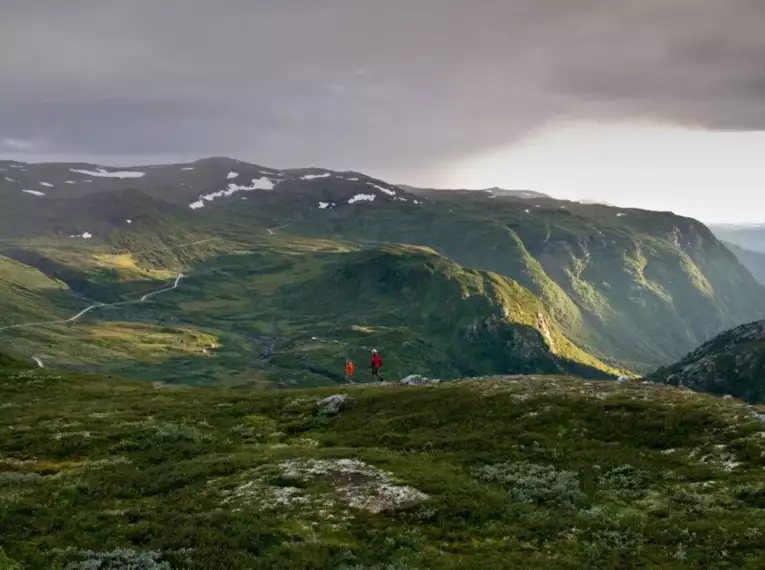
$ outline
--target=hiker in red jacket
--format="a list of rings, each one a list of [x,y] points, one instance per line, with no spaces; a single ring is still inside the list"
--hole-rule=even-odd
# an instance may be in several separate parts
[[[354,383],[353,377],[355,372],[355,368],[353,362],[347,359],[345,366],[345,382],[350,384]]]
[[[382,366],[382,360],[377,350],[372,350],[371,366],[372,372],[372,380],[382,381],[380,374],[380,370]]]

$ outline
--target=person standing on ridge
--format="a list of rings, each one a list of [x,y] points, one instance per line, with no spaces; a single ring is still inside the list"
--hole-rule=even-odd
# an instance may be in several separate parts
[[[372,353],[371,363],[372,375],[372,380],[382,381],[380,374],[380,370],[382,366],[382,360],[377,350],[373,348]]]
[[[355,368],[353,363],[350,359],[346,359],[345,368],[345,382],[350,384],[354,383],[353,377],[355,372]]]

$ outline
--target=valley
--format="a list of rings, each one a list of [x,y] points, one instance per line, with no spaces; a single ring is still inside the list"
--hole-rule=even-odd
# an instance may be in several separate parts
[[[672,214],[562,201],[527,191],[444,191],[400,187],[357,173],[315,169],[280,170],[213,157],[193,163],[113,169],[93,165],[0,163],[0,169],[13,170],[14,182],[0,182],[0,198],[10,206],[0,214],[3,303],[0,332],[19,357],[40,357],[51,366],[193,385],[315,386],[340,382],[345,358],[364,364],[372,347],[386,354],[386,369],[394,378],[416,373],[444,379],[506,373],[571,373],[593,377],[647,372],[671,363],[722,331],[765,316],[765,291],[735,256],[701,223]],[[46,184],[43,196],[22,193],[23,187]]]

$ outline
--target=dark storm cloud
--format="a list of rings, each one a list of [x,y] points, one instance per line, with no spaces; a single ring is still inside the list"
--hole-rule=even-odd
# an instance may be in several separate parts
[[[225,154],[276,166],[315,164],[377,170],[419,169],[516,140],[530,129],[560,118],[651,118],[718,129],[765,129],[765,1],[752,0],[330,0],[4,0],[0,14],[0,153],[39,158],[77,155],[87,159]]]

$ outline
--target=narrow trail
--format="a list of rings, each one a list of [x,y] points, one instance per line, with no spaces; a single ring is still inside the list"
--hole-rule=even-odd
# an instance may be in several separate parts
[[[40,322],[24,323],[0,327],[0,331],[21,328],[25,328],[58,324],[63,324],[74,323],[86,314],[95,309],[130,305],[143,303],[152,297],[178,288],[184,275],[180,272],[171,286],[165,287],[148,293],[144,295],[139,299],[110,303],[96,303],[89,306],[70,318],[50,321]]]
[[[75,322],[88,313],[96,309],[103,308],[123,306],[143,303],[154,296],[171,291],[179,287],[184,274],[179,273],[171,286],[165,287],[145,294],[140,299],[124,301],[112,303],[95,303],[87,307],[70,318],[48,321],[38,322],[22,323],[0,327],[0,332],[13,329],[26,328],[59,324],[67,324]],[[206,243],[220,239],[218,236],[197,241],[164,248],[158,248],[134,251],[126,251],[121,253],[138,254],[147,253],[155,251],[162,251],[173,250],[200,244]],[[268,229],[269,235],[273,235],[277,230],[288,226],[285,225],[270,229]],[[43,367],[42,363],[36,358],[32,358],[41,367]]]
[[[184,275],[180,272],[171,286],[165,287],[148,293],[144,295],[139,299],[110,303],[98,303],[92,304],[70,318],[50,321],[40,322],[22,323],[0,327],[0,332],[7,330],[21,328],[26,328],[57,324],[66,324],[75,322],[88,313],[96,309],[129,305],[143,303],[152,297],[178,288]],[[213,237],[188,243],[180,244],[173,246],[133,251],[125,251],[119,253],[121,254],[142,254],[157,251],[170,251],[222,239],[218,237]],[[40,367],[44,367],[41,361],[36,358],[32,358]]]
[[[145,294],[138,299],[109,303],[95,303],[88,306],[73,316],[66,319],[60,319],[48,321],[22,323],[0,327],[0,332],[14,329],[27,328],[60,324],[69,324],[74,323],[87,314],[95,309],[124,306],[144,303],[153,297],[176,289],[180,286],[181,280],[186,276],[179,272],[172,285],[155,290]],[[173,250],[195,245],[207,243],[221,238],[216,237],[196,241],[165,248],[158,248],[134,251],[126,251],[121,253],[139,254],[157,251]],[[290,224],[286,224],[276,227],[267,229],[268,234],[272,236],[279,230],[287,227]],[[30,357],[40,368],[45,368],[43,361],[38,357]]]

